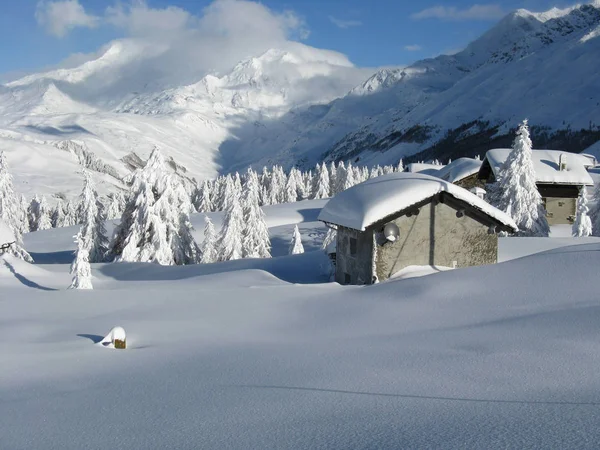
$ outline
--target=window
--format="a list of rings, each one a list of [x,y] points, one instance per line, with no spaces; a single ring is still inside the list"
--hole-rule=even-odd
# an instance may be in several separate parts
[[[563,202],[559,201],[558,204],[559,207],[562,207],[566,204]]]
[[[350,238],[350,255],[354,256],[357,252],[357,239],[353,238]]]
[[[344,283],[346,284],[350,284],[351,282],[351,278],[350,274],[346,273],[344,273]]]

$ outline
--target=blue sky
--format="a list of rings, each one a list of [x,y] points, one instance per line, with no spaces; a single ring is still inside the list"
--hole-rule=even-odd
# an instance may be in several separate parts
[[[540,12],[554,6],[565,7],[572,3],[559,0],[514,0],[494,2],[460,0],[450,1],[423,0],[419,2],[398,0],[264,0],[260,2],[275,15],[283,15],[286,10],[295,22],[290,28],[292,37],[299,38],[308,45],[335,50],[346,54],[355,65],[366,67],[409,64],[416,60],[459,49],[494,25],[503,14],[520,7]],[[169,7],[180,8],[191,17],[201,17],[206,7],[213,2],[205,0],[73,0],[13,0],[3,2],[3,12],[0,16],[0,38],[3,43],[0,61],[0,74],[26,72],[58,64],[73,54],[94,52],[112,39],[126,36],[132,32],[130,27],[107,19],[107,8],[113,8],[120,3],[126,9],[131,2],[151,10],[163,10]],[[56,3],[71,6],[68,10],[50,8]],[[218,0],[233,4],[236,0]]]

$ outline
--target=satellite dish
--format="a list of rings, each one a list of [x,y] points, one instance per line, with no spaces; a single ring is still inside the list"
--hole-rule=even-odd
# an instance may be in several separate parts
[[[391,242],[395,242],[398,238],[400,233],[400,231],[398,227],[395,223],[389,223],[387,224],[386,224],[383,230],[384,237],[385,237],[387,241]]]

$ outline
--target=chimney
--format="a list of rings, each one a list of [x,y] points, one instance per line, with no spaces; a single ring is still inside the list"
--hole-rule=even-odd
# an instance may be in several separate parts
[[[563,171],[567,170],[566,153],[565,155],[564,153],[560,155],[559,160],[559,171]]]

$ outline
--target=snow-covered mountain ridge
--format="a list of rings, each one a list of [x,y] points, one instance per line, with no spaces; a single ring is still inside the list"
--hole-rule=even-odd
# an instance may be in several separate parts
[[[510,145],[511,130],[522,118],[529,117],[536,145],[580,151],[600,140],[600,82],[596,75],[600,70],[600,2],[537,13],[518,9],[460,52],[419,61],[409,67],[372,72],[354,67],[344,55],[292,42],[250,56],[227,70],[198,73],[192,66],[175,71],[167,66],[169,49],[133,39],[116,40],[79,66],[31,75],[0,86],[0,149],[6,150],[19,189],[27,194],[39,193],[72,195],[80,190],[82,165],[94,170],[102,191],[123,187],[123,179],[146,158],[155,145],[160,147],[174,169],[187,179],[197,180],[251,165],[273,164],[309,166],[320,160],[358,160],[364,163],[392,163],[403,157],[421,159],[454,157],[482,153],[490,147]]]

